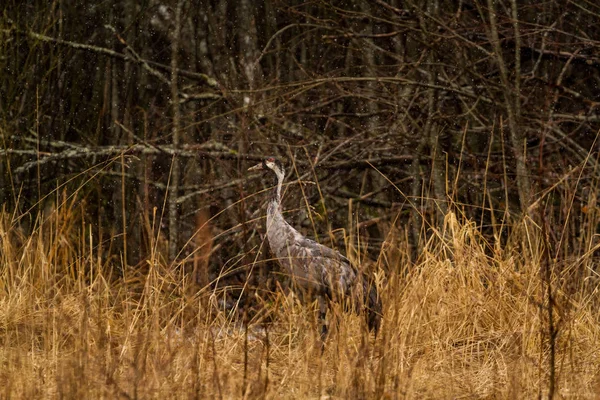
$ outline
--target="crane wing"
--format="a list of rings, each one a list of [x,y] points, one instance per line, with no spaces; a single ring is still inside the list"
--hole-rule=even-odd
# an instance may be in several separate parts
[[[333,259],[346,264],[351,265],[350,261],[347,258],[337,251],[318,243],[314,240],[303,237],[298,246],[308,249],[311,253],[313,257],[321,257],[329,259]]]
[[[358,275],[358,271],[345,256],[330,248],[318,243],[313,240],[304,237],[298,242],[298,247],[304,251],[309,269],[321,272],[321,280],[329,292],[335,292],[339,294],[347,294],[355,282]]]

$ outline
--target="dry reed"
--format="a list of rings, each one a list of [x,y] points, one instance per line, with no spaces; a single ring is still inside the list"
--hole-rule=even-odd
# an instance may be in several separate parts
[[[276,293],[262,300],[263,314],[244,318],[221,306],[219,293],[207,287],[199,291],[189,291],[190,280],[168,265],[157,252],[151,254],[145,266],[134,268],[115,265],[117,258],[103,256],[86,220],[84,205],[65,201],[39,216],[28,235],[22,225],[27,216],[3,210],[0,214],[0,398],[327,398],[530,398],[549,395],[550,379],[560,397],[593,397],[599,388],[599,344],[598,303],[590,252],[552,270],[549,283],[542,272],[545,242],[541,230],[530,218],[515,222],[505,243],[488,244],[475,224],[451,212],[425,242],[417,264],[409,263],[402,227],[392,226],[375,265],[384,306],[383,329],[377,338],[367,334],[361,318],[334,309],[337,318],[322,354],[316,324],[316,307],[302,306],[293,296]],[[555,314],[550,331],[548,316],[549,304]],[[551,304],[545,292],[548,282],[553,290]],[[554,354],[555,365],[550,365],[551,350]],[[123,274],[110,273],[120,267]]]

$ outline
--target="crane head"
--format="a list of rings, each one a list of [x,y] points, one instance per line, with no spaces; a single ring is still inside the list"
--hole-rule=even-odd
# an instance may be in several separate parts
[[[277,176],[284,175],[284,169],[283,165],[279,160],[274,157],[267,157],[260,163],[248,169],[248,171],[261,170],[272,170]]]

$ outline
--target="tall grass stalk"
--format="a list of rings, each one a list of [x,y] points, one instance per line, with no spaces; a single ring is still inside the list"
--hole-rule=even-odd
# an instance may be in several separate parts
[[[63,191],[35,218],[3,209],[0,213],[0,398],[292,398],[459,398],[528,398],[551,395],[589,397],[598,391],[600,367],[597,274],[593,268],[594,235],[587,236],[586,252],[557,264],[547,256],[547,236],[540,225],[529,219],[514,222],[505,241],[491,244],[482,236],[478,222],[465,219],[453,203],[442,224],[420,243],[423,249],[417,262],[411,264],[407,242],[410,232],[389,218],[380,222],[387,235],[379,253],[367,267],[377,273],[377,282],[384,306],[384,320],[381,333],[376,339],[364,330],[362,318],[334,308],[336,319],[322,353],[316,322],[317,305],[303,305],[286,292],[266,293],[261,301],[264,312],[238,319],[218,301],[223,294],[207,287],[190,295],[189,280],[161,256],[158,236],[149,235],[151,253],[143,266],[126,266],[124,258],[103,254],[86,218],[85,202]],[[367,264],[356,219],[351,216],[346,237],[353,254]],[[24,223],[33,219],[29,232]]]

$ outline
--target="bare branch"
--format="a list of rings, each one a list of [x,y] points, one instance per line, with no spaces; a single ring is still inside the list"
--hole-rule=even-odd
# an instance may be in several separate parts
[[[0,32],[7,34],[15,33],[28,36],[32,38],[43,42],[52,43],[65,46],[84,51],[90,52],[107,56],[136,64],[146,65],[162,69],[171,73],[173,72],[172,67],[167,65],[152,61],[142,59],[138,56],[123,54],[106,48],[69,41],[55,38],[44,35],[31,31],[25,31],[14,29],[1,29]],[[201,81],[212,88],[219,89],[219,85],[215,79],[205,74],[184,70],[178,69],[177,74],[193,80]]]

